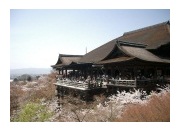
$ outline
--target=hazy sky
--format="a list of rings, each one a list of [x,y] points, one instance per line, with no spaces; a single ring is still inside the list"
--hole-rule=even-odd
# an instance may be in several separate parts
[[[23,68],[46,68],[56,63],[59,53],[64,54],[85,54],[86,46],[88,52],[92,50],[117,37],[122,36],[124,32],[126,32],[152,25],[170,20],[170,10],[141,10],[86,10],[38,10],[32,9],[30,10],[24,9],[18,10],[14,9],[10,11],[10,69]]]

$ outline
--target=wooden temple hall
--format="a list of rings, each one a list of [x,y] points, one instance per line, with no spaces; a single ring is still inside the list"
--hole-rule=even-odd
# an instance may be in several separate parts
[[[145,89],[149,88],[152,89],[158,84],[170,84],[170,22],[168,21],[133,31],[127,32],[121,36],[112,40],[101,46],[95,49],[84,55],[71,55],[59,54],[58,60],[56,64],[51,66],[54,70],[55,68],[59,73],[56,84],[58,95],[59,97],[70,93],[76,96],[78,95],[82,98],[86,98],[94,95],[100,93],[111,94],[115,92],[131,88],[141,88]]]

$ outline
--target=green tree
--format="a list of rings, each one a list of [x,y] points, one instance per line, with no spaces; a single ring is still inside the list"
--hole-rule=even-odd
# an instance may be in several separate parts
[[[22,107],[22,109],[20,113],[19,114],[17,119],[15,119],[15,121],[20,122],[41,122],[48,121],[48,120],[53,114],[53,113],[48,111],[47,107],[44,105],[39,104],[41,103],[33,103],[31,102]]]
[[[27,79],[27,81],[30,81],[28,82],[32,81],[32,77],[30,76],[28,76]]]

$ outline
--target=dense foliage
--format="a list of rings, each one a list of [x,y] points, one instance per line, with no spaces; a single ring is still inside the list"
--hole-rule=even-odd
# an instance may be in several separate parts
[[[11,83],[10,96],[11,103],[10,107],[11,113],[11,121],[20,121],[24,122],[27,121],[31,122],[42,121],[40,122],[46,121],[79,122],[95,122],[128,121],[170,121],[170,91],[169,86],[163,87],[160,92],[151,92],[148,96],[145,91],[136,90],[128,92],[123,91],[109,97],[101,96],[94,96],[94,102],[85,102],[81,100],[77,97],[67,96],[64,97],[63,101],[61,101],[61,105],[60,109],[58,108],[57,99],[55,95],[55,90],[56,88],[54,84],[52,84],[56,82],[55,77],[57,73],[53,72],[51,74],[42,76],[37,79],[37,80],[29,82],[27,81],[19,81]]]

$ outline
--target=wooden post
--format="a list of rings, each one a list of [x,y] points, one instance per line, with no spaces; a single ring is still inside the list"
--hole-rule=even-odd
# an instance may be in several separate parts
[[[114,77],[114,70],[112,66],[111,67],[111,77]]]
[[[154,79],[157,79],[157,67],[155,67]]]
[[[57,109],[60,109],[61,103],[61,99],[60,101],[61,96],[60,91],[60,87],[58,85],[56,89],[57,91],[57,98],[58,96],[57,102],[58,106]]]
[[[149,68],[145,67],[144,68],[144,76],[147,78],[148,75],[147,70]]]
[[[136,89],[137,86],[137,80],[135,76],[135,84],[134,85]]]
[[[93,71],[92,69],[94,68],[91,68],[90,73],[91,80],[93,77],[93,73],[92,75]]]
[[[75,71],[73,67],[73,74],[75,74]]]
[[[87,69],[85,69],[84,72],[84,77],[86,80],[87,76]]]
[[[134,67],[133,72],[134,70],[134,77],[136,80],[137,74],[137,67]]]
[[[107,68],[105,68],[105,77],[107,74]]]
[[[67,67],[65,70],[65,75],[67,78]]]
[[[62,76],[64,74],[63,67],[62,69]]]
[[[99,77],[99,68],[97,68],[97,76],[95,77]]]

